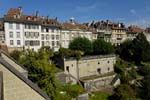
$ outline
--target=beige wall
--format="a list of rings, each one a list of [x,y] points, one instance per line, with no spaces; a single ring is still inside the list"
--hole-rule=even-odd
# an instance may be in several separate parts
[[[79,74],[79,78],[80,78],[96,75],[100,75],[105,74],[111,72],[115,71],[114,70],[114,65],[116,61],[116,57],[114,56],[110,56],[106,57],[99,57],[91,59],[82,59],[78,62]],[[72,75],[77,78],[77,61],[75,60],[65,60],[64,63],[64,68],[65,66],[64,70],[66,74],[70,73]],[[69,73],[66,68],[69,67]],[[100,69],[101,70],[99,74],[98,69]],[[75,81],[74,79],[73,81]]]
[[[4,72],[3,73],[3,78],[4,94],[4,100],[45,100],[45,98],[44,98],[38,93],[34,90],[28,85],[25,82],[20,79],[15,75],[7,69],[5,68],[6,67],[0,64],[0,71]]]
[[[17,64],[4,54],[2,52],[1,54],[2,58],[11,65],[18,71],[24,75],[26,78],[27,76],[27,71]]]

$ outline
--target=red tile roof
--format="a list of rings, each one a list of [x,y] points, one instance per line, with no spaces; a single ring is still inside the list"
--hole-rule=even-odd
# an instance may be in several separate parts
[[[88,27],[86,25],[75,23],[63,23],[61,24],[62,28],[67,29],[81,30],[88,30]]]
[[[144,31],[144,30],[137,26],[133,25],[132,25],[128,27],[128,32],[136,33],[140,33]]]
[[[22,13],[22,8],[20,7],[18,8],[11,8],[5,16],[4,18],[7,22],[7,20],[11,21],[9,20],[17,21],[26,22],[30,22],[34,23],[35,22],[45,26],[60,26],[59,21],[58,23],[57,18],[53,19],[51,19],[47,17],[41,17],[36,15],[38,14],[34,15],[27,15]]]

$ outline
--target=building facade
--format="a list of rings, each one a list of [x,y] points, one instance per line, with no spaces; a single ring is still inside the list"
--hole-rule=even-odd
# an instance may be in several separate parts
[[[32,16],[31,15],[27,15],[23,14],[22,9],[21,7],[18,8],[11,8],[8,12],[4,17],[4,28],[6,40],[5,39],[7,47],[8,45],[9,50],[14,49],[30,49],[34,51],[38,51],[42,46],[49,46],[55,51],[57,51],[59,47],[60,35],[60,26],[57,20],[58,19],[51,19],[47,17],[46,18],[38,16],[38,12],[36,12],[36,14]]]
[[[62,23],[61,38],[61,42],[60,40],[61,44],[61,47],[68,48],[69,46],[70,40],[71,42],[74,38],[81,37],[85,37],[92,41],[94,39],[98,37],[94,36],[96,35],[91,32],[93,31],[89,31],[87,26],[81,24],[75,23],[74,18],[72,18],[71,17],[70,22],[66,23]]]
[[[4,25],[3,19],[0,19],[0,42],[1,44],[5,43],[5,38]]]
[[[102,21],[94,22],[94,21],[90,24],[91,25],[87,24],[89,28],[91,28],[95,31],[97,32],[98,36],[98,38],[102,38],[103,39],[107,42],[111,42],[111,43],[116,45],[120,45],[120,43],[121,43],[127,39],[126,30],[125,25],[122,23],[118,23],[112,22],[108,20],[106,21]]]

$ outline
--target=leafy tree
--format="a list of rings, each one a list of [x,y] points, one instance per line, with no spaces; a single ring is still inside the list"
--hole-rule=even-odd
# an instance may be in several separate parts
[[[150,50],[150,45],[148,41],[146,39],[145,35],[143,33],[139,33],[133,41],[132,40],[128,40],[122,43],[117,51],[117,52],[120,56],[122,58],[125,60],[129,61],[133,61],[137,64],[140,64],[142,60],[143,61],[150,61],[150,52],[149,48]]]
[[[139,94],[142,99],[145,100],[150,100],[150,76],[147,76],[147,78],[146,76],[142,82],[142,85],[141,90]]]
[[[113,95],[109,97],[109,100],[132,100],[132,98],[135,98],[136,94],[135,96],[135,92],[133,88],[129,85],[125,84],[122,84],[120,85],[114,90],[115,92]]]
[[[149,53],[150,55],[150,51],[148,50],[150,47],[150,45],[145,36],[143,33],[139,33],[135,39],[133,41],[134,46],[133,44],[134,51],[134,55],[132,56],[135,58],[133,58],[136,63],[140,63],[140,61],[149,60],[150,56]],[[146,56],[147,55],[149,56]]]
[[[85,52],[85,54],[91,54],[93,50],[93,46],[91,41],[87,38],[83,37],[80,37],[76,38],[70,42],[69,47],[71,50],[79,50]]]
[[[139,70],[140,74],[144,76],[150,76],[150,65],[146,65],[139,68]]]
[[[17,61],[19,61],[20,57],[22,53],[22,51],[16,50],[15,50],[11,52],[10,55],[10,56],[16,60]]]
[[[57,100],[57,99],[59,92],[58,94],[58,89],[59,85],[58,87],[56,80],[55,82],[55,73],[56,71],[55,66],[54,64],[50,64],[49,62],[49,58],[51,53],[48,54],[46,49],[43,49],[43,48],[38,52],[39,53],[35,52],[29,50],[25,52],[20,61],[21,61],[22,64],[27,68],[29,76],[28,76],[30,80],[31,80],[39,85],[39,87],[43,89],[49,96],[52,100]]]
[[[120,56],[122,58],[128,61],[132,61],[133,59],[134,48],[133,47],[132,40],[127,40],[123,42],[117,50],[117,52]]]
[[[102,39],[99,39],[99,38],[93,42],[93,48],[94,54],[109,54],[114,53],[114,49],[112,45],[111,44],[111,43],[106,42]]]

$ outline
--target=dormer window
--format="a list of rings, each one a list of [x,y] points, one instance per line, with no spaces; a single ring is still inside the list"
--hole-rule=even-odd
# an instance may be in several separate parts
[[[17,15],[14,15],[15,20],[17,17]]]
[[[20,19],[20,15],[17,15],[17,18]]]
[[[31,20],[31,18],[29,17],[27,17],[27,20]]]

